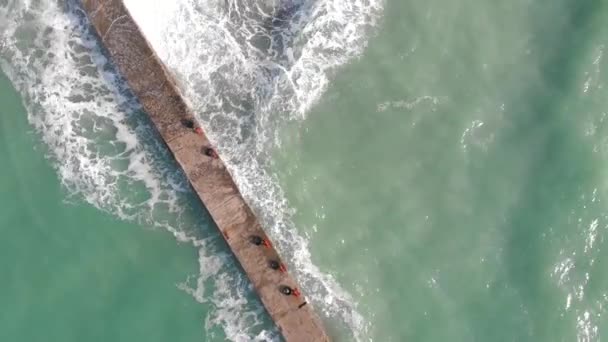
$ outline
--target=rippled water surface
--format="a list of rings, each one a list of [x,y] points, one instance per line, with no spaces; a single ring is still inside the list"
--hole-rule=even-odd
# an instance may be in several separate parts
[[[588,0],[514,1],[285,0],[281,1],[216,0],[124,1],[164,62],[177,76],[180,86],[235,177],[245,197],[260,217],[337,341],[599,341],[608,328],[605,318],[608,292],[605,249],[608,143],[605,45],[608,41],[605,2]],[[0,181],[2,276],[0,300],[9,306],[0,315],[0,339],[10,341],[275,340],[279,337],[235,262],[132,96],[98,46],[77,1],[0,0],[0,66],[7,78],[0,78],[0,158],[6,162]]]

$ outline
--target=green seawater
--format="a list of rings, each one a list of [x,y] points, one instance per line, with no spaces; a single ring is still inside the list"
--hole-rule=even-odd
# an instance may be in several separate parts
[[[274,164],[291,205],[296,209],[295,224],[310,237],[313,260],[326,268],[353,295],[375,341],[599,341],[608,328],[605,309],[608,302],[608,250],[604,247],[607,225],[607,163],[608,63],[603,51],[608,41],[608,3],[601,1],[424,1],[387,1],[381,28],[370,42],[363,57],[338,73],[320,103],[301,124],[295,124],[282,134],[283,143],[276,156]]]
[[[30,342],[47,341],[198,341],[204,336],[203,320],[205,309],[177,286],[189,276],[198,272],[194,248],[177,244],[170,234],[121,221],[86,204],[76,201],[66,202],[67,194],[60,186],[55,172],[44,157],[45,149],[29,125],[19,96],[4,76],[0,74],[0,158],[3,162],[0,184],[0,301],[2,308],[0,315],[0,341]]]
[[[608,42],[608,3],[603,0],[387,0],[377,29],[371,29],[368,45],[359,57],[333,73],[327,90],[303,121],[291,122],[276,133],[282,143],[275,149],[267,171],[276,176],[294,214],[293,223],[308,240],[313,262],[321,272],[332,276],[350,295],[362,321],[353,323],[364,341],[600,341],[608,329],[608,252],[604,245],[608,227],[608,61],[603,53]],[[73,195],[53,167],[59,163],[29,122],[23,103],[29,104],[30,115],[45,111],[34,100],[50,98],[51,91],[40,98],[27,92],[28,83],[21,84],[19,94],[5,77],[0,76],[0,341],[225,341],[227,321],[209,322],[212,312],[221,312],[222,317],[241,317],[245,311],[255,328],[242,334],[229,334],[236,341],[251,341],[259,330],[272,329],[241,271],[229,262],[227,268],[208,261],[216,250],[227,260],[226,247],[209,227],[203,227],[193,218],[201,213],[187,211],[180,218],[196,237],[212,235],[207,244],[178,243],[167,231],[98,210],[79,194]],[[32,36],[45,36],[34,15],[25,15],[13,48],[12,41],[0,39],[0,63],[25,60],[34,77],[16,67],[11,80],[37,82],[45,43],[31,44]],[[196,301],[180,284],[203,271],[202,304]],[[132,183],[120,183],[119,192],[131,195],[125,203],[133,203],[149,195]],[[330,326],[335,341],[351,341],[343,326]],[[159,208],[159,221],[180,221]],[[45,83],[64,91],[74,85],[61,85],[61,79]],[[155,138],[144,130],[138,137],[148,143]],[[320,310],[334,303],[313,303]],[[96,74],[88,68],[83,75]]]

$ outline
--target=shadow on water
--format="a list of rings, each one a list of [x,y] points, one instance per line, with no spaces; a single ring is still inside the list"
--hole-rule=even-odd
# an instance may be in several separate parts
[[[584,35],[586,30],[603,5],[596,1],[562,0],[558,6],[563,9],[565,17],[551,20],[543,7],[539,5],[530,17],[534,21],[533,30],[536,34],[532,45],[539,53],[539,77],[521,89],[515,98],[518,103],[511,103],[513,116],[509,118],[512,125],[499,136],[496,145],[500,150],[489,151],[490,163],[505,164],[501,157],[507,155],[517,155],[528,163],[518,176],[522,179],[511,179],[512,183],[523,184],[517,194],[517,201],[507,212],[502,228],[505,239],[504,257],[507,280],[521,298],[521,313],[527,318],[516,321],[510,320],[514,325],[503,329],[511,328],[515,337],[525,340],[549,340],[559,337],[561,333],[554,329],[561,312],[549,304],[556,289],[547,279],[555,261],[546,253],[548,241],[544,238],[563,223],[568,212],[564,213],[565,208],[573,208],[585,186],[586,179],[594,173],[586,166],[593,158],[591,149],[582,140],[582,134],[574,131],[577,115],[563,105],[577,87],[577,68],[591,47],[590,37]]]
[[[146,113],[142,110],[138,100],[128,87],[126,82],[114,65],[104,47],[98,43],[98,38],[78,0],[68,0],[65,5],[65,12],[72,22],[75,29],[79,32],[78,36],[94,41],[95,45],[89,47],[91,56],[97,55],[105,57],[101,61],[92,59],[85,62],[94,64],[102,72],[99,76],[103,78],[111,91],[115,93],[117,100],[117,105],[120,111],[126,113],[124,122],[135,134],[142,147],[151,158],[149,161],[156,174],[161,176],[165,183],[169,179],[164,166],[171,165],[171,169],[176,170],[179,175],[179,182],[188,185],[186,177],[179,167]],[[193,211],[191,215],[201,218],[195,221],[203,228],[203,236],[220,236],[216,228],[206,222],[210,222],[210,216],[204,207],[200,206],[198,198],[192,192],[188,192],[186,201]]]
[[[104,78],[110,89],[114,93],[116,98],[124,98],[128,101],[118,102],[120,110],[126,113],[124,123],[136,134],[137,140],[150,157],[147,161],[165,185],[171,182],[169,178],[177,171],[180,184],[187,186],[190,190],[179,195],[179,205],[184,207],[186,211],[178,217],[169,218],[167,223],[180,228],[188,233],[206,241],[204,245],[205,255],[212,255],[221,256],[228,261],[223,264],[221,273],[242,275],[233,279],[234,288],[228,292],[238,292],[246,295],[247,301],[245,307],[229,309],[253,312],[259,312],[262,305],[246,278],[243,270],[233,257],[231,251],[219,232],[210,215],[196,194],[191,190],[185,174],[181,170],[146,113],[142,109],[138,101],[110,59],[108,52],[98,41],[97,35],[90,23],[79,0],[68,0],[64,6],[66,13],[81,36],[94,42],[90,47],[91,56],[104,56],[105,60],[93,59],[87,63],[96,64],[97,68],[102,71],[99,76]],[[257,335],[264,329],[270,329],[273,336],[277,335],[269,316],[262,310],[261,324],[248,326],[247,334]],[[217,285],[211,277],[210,284],[205,284],[205,289],[223,285]],[[211,305],[218,305],[216,301],[229,300],[225,298],[211,298]],[[209,294],[205,294],[206,300],[210,300]],[[207,334],[215,335],[211,330]],[[134,110],[133,103],[138,103]],[[110,79],[104,73],[111,75]]]
[[[120,75],[116,67],[110,62],[103,61],[101,65],[96,65],[99,69],[112,75],[112,79],[106,78],[106,82],[118,98],[126,98],[127,102],[119,102],[119,109],[127,114],[124,123],[136,134],[137,140],[150,157],[147,161],[166,185],[169,181],[167,171],[167,164],[171,173],[175,172],[179,173],[180,182],[189,185],[185,175],[181,170],[149,118],[138,103],[137,109],[133,109],[133,103],[139,102],[129,89],[126,82]],[[205,249],[205,255],[231,255],[230,250],[213,222],[208,212],[193,191],[188,191],[179,196],[180,204],[186,209],[184,213],[178,217],[168,219],[167,224],[179,227],[201,239],[206,240]],[[80,36],[97,41],[97,36],[78,0],[68,0],[65,6],[66,12],[72,21],[75,28],[80,31]],[[262,305],[259,299],[253,295],[253,291],[248,282],[237,281],[234,285],[236,290],[247,295],[249,299],[248,308],[255,311]],[[229,261],[224,266],[229,274],[239,273],[244,277],[244,272],[231,256]],[[97,42],[91,49],[92,55],[103,55],[107,61],[110,61],[108,52]],[[263,329],[272,326],[269,316],[263,315]],[[185,223],[194,227],[181,227]],[[215,285],[207,283],[206,287]],[[254,335],[260,332],[256,331]]]
[[[297,43],[303,38],[302,34],[307,24],[312,20],[313,10],[318,0],[275,0],[263,2],[254,2],[250,0],[226,0],[224,8],[231,22],[232,34],[240,45],[244,46],[249,45],[254,48],[249,57],[260,62],[261,65],[270,63],[270,66],[274,63],[288,69],[293,65],[293,59],[288,55],[292,53],[296,60],[300,55],[302,46]]]
[[[254,76],[269,79],[262,82],[253,82],[253,85],[271,83],[276,83],[282,68],[289,69],[293,64],[293,59],[288,56],[287,50],[295,49],[300,35],[306,24],[311,18],[312,8],[317,0],[294,0],[282,1],[276,0],[258,4],[247,0],[226,0],[225,8],[232,23],[232,34],[241,45],[254,45],[261,54],[249,56],[259,63],[259,72]],[[162,166],[170,164],[175,169],[180,170],[163,142],[160,136],[132,93],[114,65],[110,61],[108,54],[104,47],[97,43],[97,36],[90,24],[79,0],[68,0],[63,6],[80,36],[95,40],[95,46],[90,48],[93,55],[101,55],[106,59],[100,62],[92,59],[86,63],[95,64],[101,70],[110,74],[112,78],[101,75],[118,97],[127,99],[127,101],[116,101],[120,110],[127,113],[125,123],[137,136],[138,140],[149,154],[155,157],[151,162],[158,174],[164,176]],[[233,92],[229,80],[221,77],[221,67],[216,76],[217,83],[224,85],[224,94],[225,98],[223,110],[237,112],[245,122],[250,122],[249,126],[254,130],[257,113],[263,108],[274,94],[276,87],[270,87],[271,91],[257,87],[250,93]],[[189,193],[188,198],[194,208],[199,208],[198,199],[193,193]],[[203,233],[220,237],[215,227],[206,227]],[[265,37],[269,42],[265,47],[257,44],[256,35]],[[209,213],[204,210],[195,214],[204,218],[203,222],[210,221]],[[243,28],[247,28],[246,32],[255,34],[251,37],[243,33]],[[180,172],[182,182],[187,183],[185,175]],[[137,110],[133,110],[133,103],[138,103]]]
[[[225,0],[223,10],[230,23],[226,27],[231,37],[239,45],[241,54],[253,65],[253,69],[249,70],[247,75],[239,75],[244,78],[236,84],[233,75],[237,67],[229,64],[220,66],[211,76],[212,81],[217,89],[222,89],[220,94],[222,106],[218,108],[207,108],[210,113],[233,113],[239,120],[239,135],[236,141],[243,146],[250,146],[242,150],[247,153],[254,150],[253,144],[259,141],[256,137],[259,130],[268,131],[271,123],[264,115],[278,115],[287,114],[283,103],[277,103],[275,97],[279,89],[285,90],[289,85],[286,74],[299,58],[306,39],[303,35],[303,31],[312,18],[316,0],[275,0],[259,2],[248,0]]]

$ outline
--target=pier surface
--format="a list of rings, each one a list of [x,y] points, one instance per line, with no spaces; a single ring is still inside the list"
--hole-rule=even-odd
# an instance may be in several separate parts
[[[287,342],[299,342],[330,341],[321,322],[303,296],[286,295],[281,292],[282,287],[300,288],[288,273],[270,267],[271,261],[283,263],[271,243],[267,246],[252,244],[252,237],[258,237],[270,241],[250,208],[246,203],[221,159],[209,154],[210,143],[202,131],[196,132],[189,124],[189,120],[196,122],[193,114],[186,104],[173,78],[153,50],[121,0],[81,0],[84,9],[106,50],[151,119],[178,163],[185,172],[194,190],[205,206],[253,285],[263,304]]]

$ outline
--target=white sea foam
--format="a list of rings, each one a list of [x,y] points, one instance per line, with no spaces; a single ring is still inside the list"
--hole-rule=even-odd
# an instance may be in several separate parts
[[[595,260],[601,255],[601,244],[596,243],[601,240],[601,229],[606,229],[608,217],[604,215],[597,217],[589,215],[602,210],[601,199],[595,187],[587,194],[581,194],[579,203],[571,212],[568,221],[572,226],[572,235],[565,236],[570,242],[565,249],[560,250],[559,260],[550,275],[556,280],[557,286],[564,292],[566,305],[563,312],[573,312],[575,321],[573,321],[577,331],[577,341],[582,342],[599,341],[599,324],[602,320],[601,316],[605,313],[605,297],[599,299],[587,293],[593,292],[590,286],[590,280],[593,273]]]
[[[273,176],[266,171],[271,148],[278,142],[278,130],[286,120],[301,120],[326,88],[334,69],[359,55],[365,46],[370,28],[374,26],[382,8],[381,0],[347,2],[336,0],[300,1],[155,1],[127,0],[129,7],[161,56],[179,77],[181,85],[236,179],[244,195],[260,216],[314,303],[323,315],[343,324],[359,339],[365,334],[366,324],[348,295],[329,274],[323,273],[311,262],[307,240],[298,234],[290,219],[291,210]],[[201,302],[213,304],[206,322],[209,326],[221,326],[226,336],[235,341],[277,339],[277,331],[264,329],[266,317],[245,279],[194,201],[182,173],[176,168],[134,99],[101,52],[74,0],[62,4],[52,1],[9,0],[6,4],[0,1],[0,66],[23,96],[30,121],[48,148],[49,157],[71,198],[85,200],[100,209],[124,218],[167,229],[180,241],[191,243],[199,249],[200,272],[194,284],[187,283],[179,285]]]
[[[290,219],[292,211],[273,175],[267,172],[271,149],[279,143],[279,130],[286,121],[303,119],[308,111],[326,89],[331,76],[339,66],[360,55],[382,10],[382,1],[301,0],[279,1],[257,1],[245,0],[213,1],[189,0],[163,10],[162,16],[150,12],[150,1],[126,0],[127,6],[161,58],[178,76],[180,85],[222,155],[245,197],[260,217],[306,290],[308,295],[325,316],[348,326],[355,338],[361,339],[367,327],[351,298],[330,275],[322,272],[312,263],[307,240],[297,232]]]
[[[84,17],[72,0],[63,8],[52,1],[32,2],[11,1],[6,7],[0,7],[0,21],[3,29],[0,33],[0,65],[23,96],[29,120],[48,148],[48,155],[71,199],[83,199],[100,209],[124,218],[167,229],[180,241],[192,243],[206,259],[201,257],[200,274],[209,279],[230,279],[236,283],[245,281],[233,260],[227,257],[220,269],[213,265],[213,256],[226,254],[220,238],[208,224],[204,213],[193,199],[184,177],[171,161],[165,148],[157,138],[153,129],[124,85],[101,52],[97,43],[90,34]],[[232,340],[243,340],[233,332],[238,330],[242,334],[261,329],[261,322],[247,318],[261,316],[258,302],[237,312],[233,298],[255,298],[242,285],[237,293],[228,293],[226,288],[232,284],[211,281],[203,301],[211,301],[215,303],[210,314]],[[261,331],[252,336],[273,336],[274,331]],[[243,321],[248,323],[247,329],[241,329]]]
[[[435,111],[438,105],[445,101],[445,98],[425,95],[416,98],[410,101],[406,100],[389,101],[385,101],[381,103],[377,104],[377,112],[383,112],[389,109],[402,109],[411,110],[423,103],[427,103],[431,105],[431,110]]]

